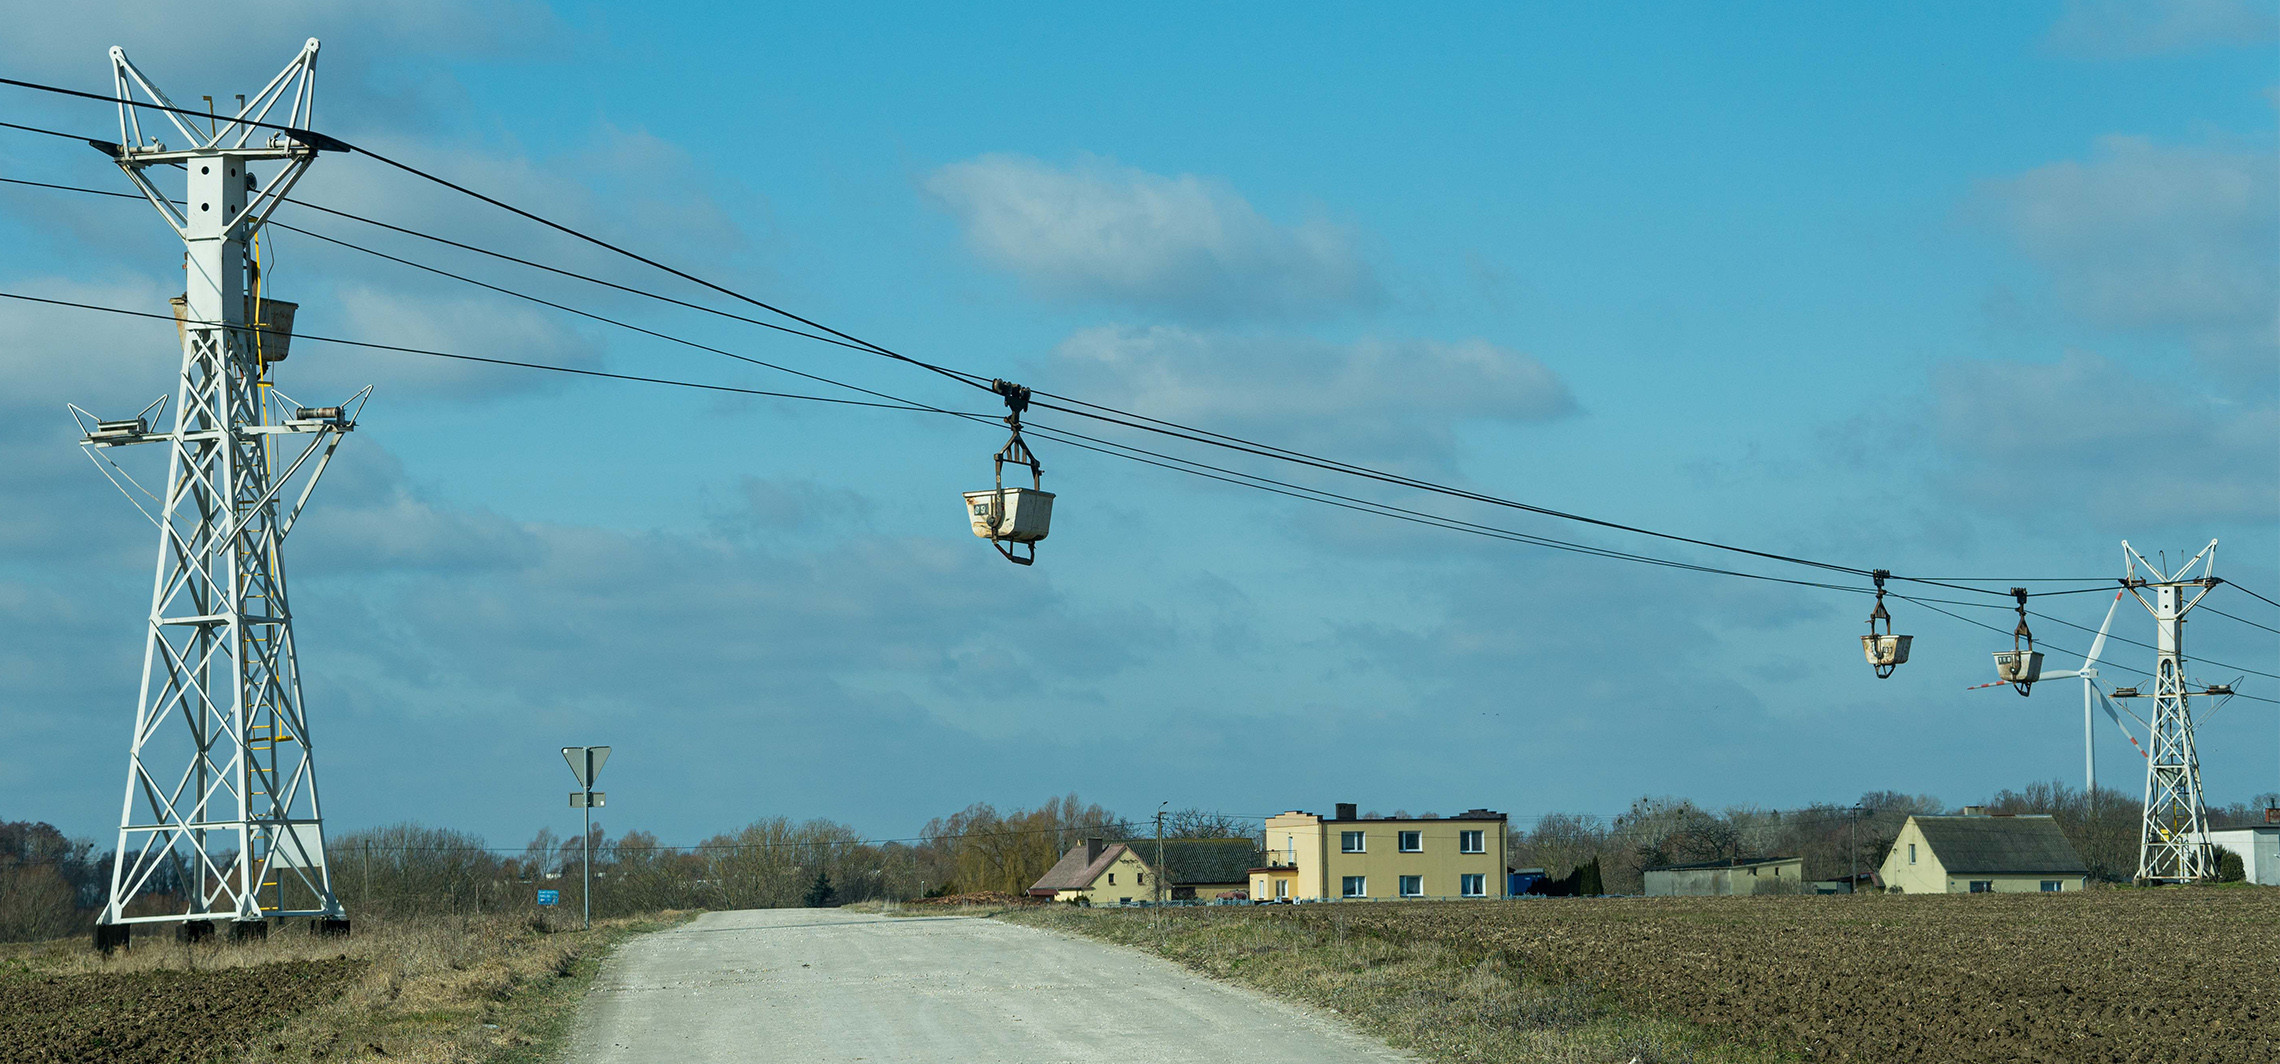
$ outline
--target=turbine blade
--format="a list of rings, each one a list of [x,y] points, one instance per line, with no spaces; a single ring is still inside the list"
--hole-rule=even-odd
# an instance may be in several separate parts
[[[2125,592],[2118,592],[2099,630],[2085,661],[2084,669],[2094,668],[2101,654],[2106,641],[2109,627],[2123,595]]]

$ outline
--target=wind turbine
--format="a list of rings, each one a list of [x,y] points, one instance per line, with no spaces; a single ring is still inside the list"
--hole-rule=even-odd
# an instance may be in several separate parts
[[[2086,794],[2094,794],[2096,787],[2095,763],[2093,741],[2094,709],[2097,703],[2104,703],[2105,710],[2143,756],[2144,750],[2120,719],[2110,702],[2096,684],[2098,673],[2096,666],[2105,645],[2111,621],[2125,592],[2118,592],[2086,656],[2083,666],[2077,669],[2056,672],[2042,671],[2033,682],[2045,682],[2056,679],[2080,677],[2083,682],[2085,771],[2086,779]],[[2012,685],[2012,681],[2001,680],[1991,683],[1966,688],[1972,690]]]

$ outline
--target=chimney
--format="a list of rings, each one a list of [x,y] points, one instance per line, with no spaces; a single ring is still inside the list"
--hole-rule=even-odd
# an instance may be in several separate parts
[[[1105,839],[1097,837],[1092,837],[1085,840],[1085,861],[1088,866],[1097,861],[1105,848]]]
[[[1333,819],[1342,820],[1353,820],[1358,819],[1358,804],[1341,802],[1335,804],[1335,815]]]
[[[1986,816],[1984,807],[1976,805],[1965,805],[1961,811],[1961,815],[1966,816]]]

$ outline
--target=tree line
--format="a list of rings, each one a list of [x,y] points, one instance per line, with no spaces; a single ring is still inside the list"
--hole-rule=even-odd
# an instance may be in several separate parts
[[[1802,857],[1807,880],[1840,880],[1857,869],[1863,876],[1877,870],[1910,814],[1937,815],[1959,812],[1933,796],[1876,790],[1849,804],[1825,803],[1788,811],[1736,805],[1714,813],[1686,799],[1646,797],[1615,817],[1555,814],[1508,826],[1508,852],[1515,867],[1542,867],[1551,879],[1568,879],[1587,866],[1595,869],[1606,893],[1641,893],[1645,868],[1748,857]],[[2049,814],[2083,859],[2095,880],[2128,883],[2137,871],[2142,797],[2101,786],[2094,793],[2051,781],[2000,791],[1977,805],[1994,814]],[[2262,794],[2245,803],[2209,807],[2210,824],[2217,827],[2261,822],[2266,807],[2280,806],[2280,794]]]
[[[1089,836],[1138,837],[1134,822],[1070,794],[1029,809],[1000,810],[984,802],[929,821],[916,839],[878,842],[835,820],[768,817],[688,846],[665,845],[651,832],[636,829],[614,836],[597,823],[589,840],[544,829],[521,847],[495,847],[474,833],[417,824],[400,824],[329,835],[326,847],[334,891],[352,917],[516,911],[574,914],[583,910],[586,848],[590,840],[597,917],[674,909],[720,909],[816,906],[983,891],[1024,892],[1066,852]],[[85,933],[106,899],[112,858],[44,823],[0,822],[0,941],[38,940]],[[1167,838],[1248,835],[1244,821],[1188,809],[1167,817]],[[138,915],[180,910],[182,888],[164,868],[132,911]],[[554,892],[554,906],[540,905],[540,891]]]
[[[880,841],[832,820],[767,817],[692,845],[668,846],[647,830],[612,836],[598,823],[591,836],[596,916],[661,910],[796,907],[982,892],[1021,893],[1087,837],[1134,839],[1152,837],[1155,828],[1069,794],[1030,808],[999,809],[984,802],[930,820],[915,839]],[[1864,794],[1858,802],[1777,811],[1737,805],[1714,813],[1684,798],[1641,798],[1618,817],[1555,813],[1508,826],[1510,862],[1564,878],[1592,868],[1607,893],[1639,893],[1648,866],[1755,856],[1802,856],[1807,879],[1837,879],[1878,866],[1909,814],[1952,811],[1932,796],[1883,791]],[[586,839],[542,830],[522,847],[492,847],[479,835],[440,827],[400,824],[332,835],[326,845],[335,891],[353,917],[512,911],[540,914],[539,891],[555,891],[559,915],[582,909]],[[112,857],[41,822],[0,821],[0,941],[38,940],[85,934],[106,898]],[[2051,813],[2098,879],[2126,883],[2137,867],[2139,797],[2103,787],[2092,794],[2054,782],[1999,792],[1980,804],[1992,813]],[[1166,838],[1260,838],[1260,821],[1191,808],[1166,814]],[[179,912],[181,886],[163,869],[134,913]],[[2213,825],[2256,822],[2280,794],[2210,809]]]

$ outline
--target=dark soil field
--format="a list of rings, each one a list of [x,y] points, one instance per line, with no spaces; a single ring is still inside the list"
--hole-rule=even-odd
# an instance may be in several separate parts
[[[328,961],[297,961],[206,971],[149,971],[63,975],[15,974],[0,979],[0,1060],[28,1062],[150,1062],[156,1064],[194,1064],[232,1057],[256,1037],[279,1027],[293,1015],[332,999],[366,966],[362,961],[341,959]]]
[[[2082,894],[1644,899],[1536,899],[1499,903],[1334,904],[1182,913],[1182,918],[1290,921],[1339,938],[1355,935],[1494,950],[1537,979],[1586,985],[1632,1011],[1686,1021],[1743,1043],[1817,1060],[1877,1062],[1997,1062],[2215,1064],[2280,1061],[2280,889],[2099,890]]]

